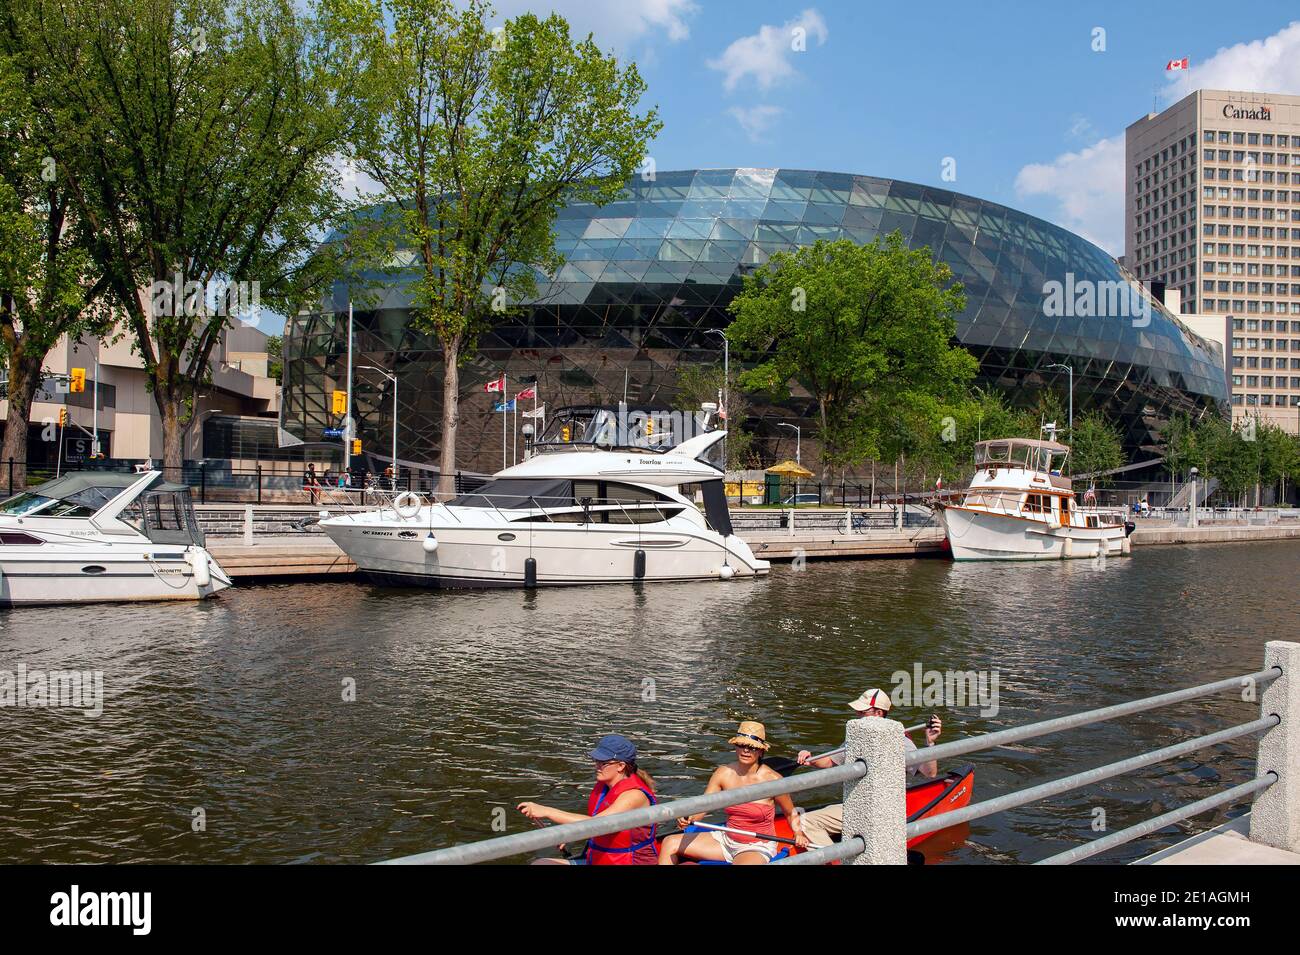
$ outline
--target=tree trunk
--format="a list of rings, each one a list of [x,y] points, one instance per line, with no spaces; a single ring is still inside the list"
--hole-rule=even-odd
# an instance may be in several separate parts
[[[184,438],[184,430],[181,423],[181,398],[170,390],[162,391],[155,380],[155,398],[160,412],[163,434],[163,466],[164,478],[169,481],[178,483],[182,481],[182,468],[184,456],[183,442]]]
[[[8,363],[8,411],[5,424],[3,442],[0,446],[0,464],[4,469],[5,490],[8,491],[9,461],[13,461],[13,487],[16,492],[26,487],[27,453],[27,441],[32,403],[41,378],[40,372],[44,357],[35,358],[25,355],[21,349],[10,355]]]
[[[442,422],[438,493],[445,501],[455,494],[456,440],[459,418],[459,359],[460,341],[458,337],[449,341],[443,340],[444,365]]]

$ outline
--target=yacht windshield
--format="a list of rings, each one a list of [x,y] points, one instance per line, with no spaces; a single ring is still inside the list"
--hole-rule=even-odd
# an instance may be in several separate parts
[[[0,503],[0,513],[18,516],[25,515],[60,518],[88,518],[92,516],[121,491],[120,487],[92,487],[83,488],[60,497],[53,497],[34,492],[23,492]]]
[[[575,407],[559,409],[546,426],[536,445],[538,450],[553,450],[585,445],[603,448],[643,448],[649,450],[667,450],[703,431],[702,419],[690,412],[667,409]]]

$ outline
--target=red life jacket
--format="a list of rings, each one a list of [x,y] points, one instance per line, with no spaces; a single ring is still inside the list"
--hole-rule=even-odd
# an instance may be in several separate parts
[[[587,844],[586,859],[590,865],[656,864],[655,835],[656,827],[652,826],[625,830],[590,839]],[[634,789],[644,792],[651,805],[657,803],[654,794],[638,776],[632,775],[611,787],[601,783],[594,788],[589,797],[587,811],[588,816],[597,816],[606,804],[612,805],[624,792]]]

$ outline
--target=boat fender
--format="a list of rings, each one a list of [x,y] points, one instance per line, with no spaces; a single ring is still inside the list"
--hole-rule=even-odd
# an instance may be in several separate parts
[[[419,511],[421,507],[421,502],[419,497],[415,492],[407,491],[398,496],[394,502],[394,510],[401,518],[410,518],[415,516]]]
[[[729,580],[733,578],[735,574],[735,570],[729,565],[723,565],[719,571],[719,575],[722,580]]]
[[[537,585],[537,564],[536,559],[532,557],[527,557],[524,563],[524,585],[528,588],[535,588]]]
[[[190,560],[196,585],[200,588],[205,588],[211,585],[211,574],[208,556],[205,550],[196,547],[191,549]]]
[[[1063,542],[1062,553],[1062,558],[1071,558],[1073,555],[1073,542],[1072,538],[1066,537]]]
[[[645,578],[646,570],[646,554],[644,550],[638,548],[634,555],[634,579],[641,580]]]
[[[1121,540],[1121,552],[1123,555],[1127,555],[1131,554],[1131,542],[1127,536]]]
[[[438,541],[431,530],[422,543],[423,550],[427,553],[432,554],[438,549]]]

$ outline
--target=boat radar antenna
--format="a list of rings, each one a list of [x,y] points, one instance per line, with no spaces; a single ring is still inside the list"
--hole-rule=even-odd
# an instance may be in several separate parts
[[[1058,427],[1055,421],[1050,422],[1046,422],[1041,425],[1041,432],[1048,441],[1055,441]]]

